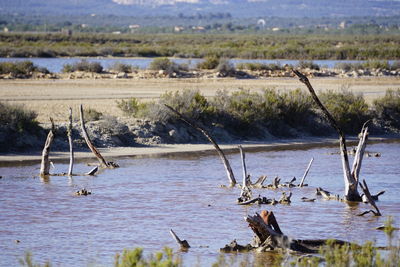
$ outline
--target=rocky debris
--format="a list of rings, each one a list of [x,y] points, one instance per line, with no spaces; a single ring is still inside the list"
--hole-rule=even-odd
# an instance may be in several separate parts
[[[76,191],[75,194],[77,196],[87,196],[92,194],[91,191],[86,190],[88,189],[83,188],[83,189]]]

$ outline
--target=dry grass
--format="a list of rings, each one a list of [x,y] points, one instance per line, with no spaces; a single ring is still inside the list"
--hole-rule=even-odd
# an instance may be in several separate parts
[[[52,116],[56,121],[66,121],[68,114],[68,107],[72,106],[75,111],[74,115],[77,119],[77,112],[79,104],[89,107],[105,114],[117,116],[123,116],[121,110],[117,107],[116,100],[126,99],[132,97],[148,100],[157,98],[167,91],[173,91],[185,89],[198,89],[206,96],[214,96],[216,91],[225,89],[231,91],[242,89],[248,89],[258,91],[265,88],[275,88],[281,90],[291,90],[303,87],[296,78],[283,78],[242,80],[227,78],[221,79],[158,79],[136,80],[47,80],[0,80],[0,100],[12,103],[19,103],[38,113],[38,122],[48,122],[48,117]],[[362,93],[369,104],[378,97],[384,96],[386,90],[400,88],[400,78],[386,77],[382,78],[321,78],[310,79],[313,85],[317,90],[339,90],[347,87],[351,92]]]

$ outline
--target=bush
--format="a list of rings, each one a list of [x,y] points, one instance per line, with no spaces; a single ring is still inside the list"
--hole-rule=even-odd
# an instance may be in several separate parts
[[[215,56],[210,56],[212,57],[206,57],[204,60],[204,61],[198,63],[197,66],[198,69],[204,69],[209,70],[216,69],[219,64],[220,64],[220,60],[219,58]]]
[[[102,113],[95,110],[96,109],[89,108],[84,110],[84,117],[85,121],[97,121],[101,119],[103,115]]]
[[[272,64],[254,63],[241,63],[237,65],[237,67],[238,69],[254,71],[270,70],[271,71],[281,70],[285,69],[279,64],[277,64],[271,63]]]
[[[321,93],[320,96],[321,101],[328,110],[336,120],[343,131],[353,134],[358,134],[362,126],[370,117],[368,109],[369,108],[362,95],[356,95],[353,93],[344,89],[340,92],[328,91]]]
[[[73,63],[74,64],[65,64],[63,67],[62,72],[66,73],[78,71],[91,72],[97,73],[101,73],[103,70],[103,69],[102,65],[98,62],[90,62],[86,60],[81,60],[81,61]]]
[[[395,128],[400,129],[400,89],[395,90],[388,90],[384,97],[374,100],[373,107],[376,117],[380,119],[391,127]]]
[[[315,70],[320,70],[320,66],[319,65],[314,63],[311,61],[306,61],[300,60],[297,65],[298,68],[303,69],[308,69],[306,68],[310,69]]]
[[[7,74],[11,73],[13,75],[30,75],[32,72],[37,71],[35,72],[49,73],[49,72],[46,68],[40,67],[35,66],[32,61],[17,61],[15,62],[1,62],[0,65],[0,74]]]
[[[173,255],[173,252],[171,248],[165,247],[162,252],[158,252],[154,254],[151,254],[147,257],[143,257],[143,248],[136,248],[133,250],[124,250],[121,257],[118,253],[115,258],[115,262],[114,267],[120,267],[147,266],[158,267],[175,267],[183,265],[180,258]]]
[[[131,73],[135,71],[138,67],[130,65],[131,64],[126,64],[119,62],[117,62],[115,63],[109,67],[109,71],[110,70],[117,72],[120,72]]]
[[[155,58],[150,64],[149,69],[152,70],[163,70],[167,72],[169,74],[175,72],[179,72],[180,68],[179,65],[173,62],[167,58]]]
[[[128,100],[125,100],[117,101],[117,105],[126,115],[136,117],[140,117],[147,113],[146,108],[147,110],[147,105],[144,103],[139,103],[138,99],[134,97],[133,97]]]
[[[224,76],[228,76],[235,73],[236,71],[236,70],[234,66],[229,60],[225,59],[221,59],[217,67],[216,68],[217,72],[218,72]]]

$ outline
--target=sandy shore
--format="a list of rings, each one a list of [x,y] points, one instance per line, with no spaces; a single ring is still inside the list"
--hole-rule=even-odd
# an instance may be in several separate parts
[[[258,91],[267,88],[275,88],[279,90],[291,90],[305,87],[295,78],[242,79],[227,78],[205,79],[174,79],[166,78],[164,79],[146,79],[138,80],[126,79],[116,80],[112,79],[92,80],[69,80],[65,79],[59,80],[0,80],[0,100],[12,103],[18,103],[23,105],[37,113],[39,122],[47,122],[50,115],[54,118],[56,122],[65,121],[68,115],[68,109],[71,105],[75,111],[74,115],[77,119],[77,108],[81,103],[102,113],[117,116],[124,116],[115,103],[119,100],[134,97],[145,100],[155,99],[165,92],[187,89],[198,89],[206,96],[214,96],[218,90],[236,91],[243,88]],[[338,90],[346,88],[356,93],[362,93],[367,101],[371,102],[375,99],[384,95],[386,90],[400,88],[400,77],[365,77],[363,78],[314,78],[310,80],[316,90]]]

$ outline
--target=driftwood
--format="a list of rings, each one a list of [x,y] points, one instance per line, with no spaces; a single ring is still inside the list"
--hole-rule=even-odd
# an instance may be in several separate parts
[[[299,187],[303,187],[304,186],[304,182],[306,177],[307,176],[313,162],[314,158],[311,158],[311,159],[305,172],[303,176],[299,185]]]
[[[70,161],[69,165],[68,174],[70,176],[72,176],[74,161],[74,153],[72,135],[72,108],[69,108],[69,124],[67,130],[67,135],[69,143],[70,155]]]
[[[96,148],[93,144],[88,135],[86,130],[83,112],[83,107],[84,106],[80,105],[80,117],[82,133],[85,140],[89,148],[93,153],[96,157],[100,163],[100,166],[106,168],[115,168],[119,167],[118,164],[117,164],[113,162],[107,162],[101,154]]]
[[[251,199],[250,199],[243,201],[242,198],[238,198],[238,200],[237,204],[240,205],[244,205],[259,204],[257,205],[265,204],[269,205],[284,204],[290,204],[291,202],[292,193],[290,192],[287,196],[285,192],[282,192],[282,195],[280,199],[279,200],[266,198],[267,197],[262,197],[259,195],[258,197]]]
[[[49,175],[50,165],[51,164],[49,158],[50,148],[52,143],[54,139],[54,123],[52,118],[50,118],[51,124],[51,128],[47,136],[45,144],[42,152],[42,156],[40,172],[40,176],[44,176]]]
[[[213,145],[217,151],[219,156],[223,163],[227,174],[227,176],[230,182],[230,186],[232,187],[236,185],[236,180],[234,176],[233,171],[229,163],[229,162],[224,153],[220,148],[219,146],[212,136],[203,128],[196,123],[180,113],[172,107],[166,104],[164,105],[175,114],[184,122],[193,128],[197,130],[203,134]]]
[[[185,240],[181,240],[175,233],[172,229],[170,229],[170,233],[174,239],[180,246],[182,250],[186,250],[191,247],[190,246],[189,243]]]
[[[249,225],[255,235],[251,244],[245,245],[238,245],[235,240],[220,250],[222,252],[244,251],[257,250],[257,251],[282,250],[291,252],[310,253],[317,253],[320,247],[327,244],[328,240],[324,239],[312,240],[308,240],[292,239],[285,235],[282,231],[273,212],[269,212],[264,210],[259,214],[257,213],[253,216],[248,215],[245,220]],[[329,239],[336,245],[340,245],[351,244],[341,240]]]
[[[240,196],[238,200],[238,202],[245,202],[251,199],[252,197],[252,192],[250,188],[251,184],[250,177],[251,176],[247,174],[247,171],[245,159],[245,153],[243,150],[242,146],[239,146],[242,162],[243,172],[243,179]]]
[[[98,171],[99,167],[97,166],[95,167],[84,175],[88,175],[91,176],[96,175],[94,174]]]
[[[301,82],[305,84],[311,94],[314,101],[317,105],[322,111],[327,119],[330,125],[336,130],[339,135],[339,139],[341,155],[343,173],[345,185],[345,192],[344,196],[346,201],[362,201],[361,197],[357,189],[359,180],[359,174],[368,136],[368,129],[365,123],[362,129],[360,136],[359,144],[358,144],[352,168],[352,171],[350,168],[345,136],[342,130],[339,126],[336,121],[330,113],[321,102],[317,96],[314,90],[307,77],[298,71],[296,70],[292,70],[299,78]]]

